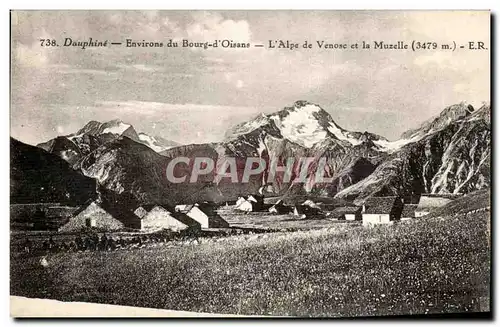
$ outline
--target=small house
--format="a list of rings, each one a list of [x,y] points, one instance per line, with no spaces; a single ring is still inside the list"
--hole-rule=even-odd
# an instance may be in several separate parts
[[[235,203],[235,207],[237,207],[242,204],[242,203],[246,201],[245,198],[244,198],[240,196]]]
[[[204,201],[206,202],[201,202],[198,206],[198,207],[204,214],[208,216],[209,228],[228,228],[231,226],[230,225],[227,221],[223,219],[217,211],[218,206],[214,203],[212,202],[208,202]]]
[[[287,214],[291,212],[292,212],[292,208],[285,206],[283,200],[280,199],[273,205],[268,209],[269,212],[275,214]]]
[[[141,228],[141,217],[137,216],[133,211],[124,207],[119,206],[108,203],[104,203],[100,206],[105,210],[122,223],[125,228],[129,229],[140,230]]]
[[[253,210],[253,205],[250,201],[243,198],[239,198],[235,207],[234,206],[234,210],[236,210],[246,212],[252,212]]]
[[[150,204],[146,205],[143,205],[137,208],[134,212],[134,213],[137,217],[142,218],[150,211],[155,207],[156,207],[156,205]]]
[[[155,230],[162,229],[183,230],[199,226],[201,227],[201,225],[192,219],[181,214],[177,215],[174,215],[169,211],[161,206],[155,206],[145,215],[141,219],[141,230]]]
[[[300,218],[305,219],[317,218],[321,218],[324,216],[323,215],[320,209],[312,207],[305,205],[296,205],[293,210],[293,215]]]
[[[326,212],[326,216],[329,218],[334,218],[334,219],[351,221],[362,220],[361,207],[351,206],[347,206],[345,207],[338,207]]]
[[[402,221],[412,219],[416,218],[415,217],[416,210],[418,205],[416,204],[404,204],[403,209],[401,215],[401,219]]]
[[[252,194],[247,197],[247,201],[251,203],[252,205],[252,211],[259,212],[257,211],[261,211],[267,208],[265,205],[264,200],[264,196],[260,194]]]
[[[363,225],[365,226],[369,225],[384,224],[389,224],[395,221],[400,219],[403,206],[403,202],[401,198],[394,196],[389,196],[387,197],[373,197],[366,200],[362,207],[362,212],[361,210]]]
[[[185,214],[196,221],[199,222],[202,228],[209,228],[209,219],[207,215],[199,208],[198,204],[193,204],[195,205],[178,205],[175,207],[175,211],[178,212]]]
[[[250,194],[247,198],[247,201],[251,202],[256,203],[258,202],[256,198],[255,200],[255,197],[251,195]]]
[[[305,201],[302,204],[302,206],[308,206],[312,208],[314,208],[320,210],[321,210],[321,209],[320,205],[316,203],[309,199]]]
[[[108,211],[104,210],[99,204],[94,201],[89,204],[84,206],[83,206],[70,217],[69,221],[58,229],[61,232],[75,231],[87,228],[97,228],[110,231],[111,230],[119,230],[124,228],[124,224],[119,220],[111,215]]]
[[[430,213],[434,209],[441,207],[458,197],[455,195],[428,194],[421,196],[417,207],[415,211],[415,217],[417,218],[422,217]]]
[[[267,184],[262,186],[261,186],[258,191],[258,193],[264,197],[267,197],[276,195],[276,191],[272,184]]]
[[[67,222],[79,208],[78,206],[70,206],[59,203],[36,203],[32,204],[11,204],[10,209],[10,213],[11,227],[13,230],[17,229],[56,230]],[[88,205],[91,201],[81,204],[84,205]]]
[[[181,212],[175,212],[175,211],[171,213],[172,217],[182,224],[180,228],[182,230],[201,230],[202,226],[199,222],[193,219],[186,214]],[[188,227],[183,227],[186,226]]]

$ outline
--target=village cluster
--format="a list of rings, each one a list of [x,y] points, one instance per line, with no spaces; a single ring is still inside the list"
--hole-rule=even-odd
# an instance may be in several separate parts
[[[281,199],[266,199],[262,196],[250,195],[245,198],[239,197],[234,207],[234,210],[245,212],[266,211],[272,214],[290,214],[299,219],[326,219],[352,221],[362,221],[364,226],[368,226],[380,224],[390,224],[396,221],[402,221],[422,217],[430,213],[434,209],[441,207],[460,196],[453,194],[424,194],[405,198],[396,196],[378,197],[374,197],[368,198],[361,206],[351,205],[344,205],[340,206],[336,203],[327,203],[308,199],[303,202],[297,204]],[[289,202],[288,206],[285,202]]]
[[[27,236],[23,244],[24,252],[30,253],[35,249],[43,252],[113,250],[124,248],[140,247],[147,243],[162,243],[178,238],[187,238],[196,239],[200,236],[213,234],[222,235],[242,232],[241,228],[232,227],[221,215],[222,212],[237,215],[286,215],[295,220],[319,219],[362,223],[363,226],[386,224],[422,217],[458,197],[460,195],[426,194],[404,198],[393,196],[368,198],[362,205],[342,205],[332,199],[315,197],[297,198],[285,198],[265,195],[264,187],[261,187],[258,193],[241,196],[236,200],[218,204],[205,202],[172,206],[154,204],[138,206],[135,210],[120,209],[104,203],[100,197],[90,201],[79,207],[65,206],[57,203],[43,204],[12,205],[12,211],[18,224],[25,224],[24,229],[36,231],[51,231],[36,245]],[[58,242],[53,240],[52,235],[76,235]],[[270,232],[270,229],[257,232]]]

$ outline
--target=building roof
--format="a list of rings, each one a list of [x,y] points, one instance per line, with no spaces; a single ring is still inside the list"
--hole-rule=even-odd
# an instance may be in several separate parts
[[[442,194],[423,194],[419,195],[422,197],[435,198],[442,198],[454,200],[464,195],[462,194],[458,194],[444,193]]]
[[[104,206],[103,209],[104,209],[114,217],[123,223],[126,227],[130,227],[132,226],[142,219],[142,218],[138,216],[133,212],[129,210],[123,209],[118,207]]]
[[[444,197],[440,196],[440,197],[433,195],[434,196],[422,195],[418,204],[416,211],[421,211],[428,210],[441,207],[450,202],[454,200],[448,197]]]
[[[197,221],[188,216],[186,213],[180,212],[173,212],[171,213],[170,213],[172,217],[184,224],[190,227],[201,227],[201,224]]]
[[[145,204],[140,206],[148,212],[153,209],[153,208],[157,206],[156,204]]]
[[[183,213],[187,213],[195,206],[191,204],[189,205],[179,205],[175,206],[175,211]]]
[[[75,211],[73,212],[72,216],[75,217],[85,210],[87,208],[92,204],[94,203],[95,205],[99,206],[93,199],[89,199]]]
[[[321,207],[317,204],[311,200],[309,199],[308,199],[301,204],[304,206],[308,206],[312,208],[321,209]]]
[[[247,197],[247,201],[252,202],[258,203],[257,202],[257,201],[254,196],[250,195]]]
[[[270,205],[276,204],[279,200],[283,201],[282,197],[275,196],[273,197],[265,197],[263,200],[264,203],[267,204],[272,204]]]
[[[280,199],[272,206],[283,206],[284,204],[282,199]]]
[[[73,216],[75,212],[79,210],[79,208],[78,207],[66,206],[50,206],[45,209],[46,218],[47,217],[66,217]]]
[[[405,218],[410,217],[415,217],[415,212],[418,205],[416,204],[405,204],[402,211],[401,216],[401,217]]]
[[[244,200],[233,208],[236,210],[247,211],[252,211],[253,209],[253,207],[252,202],[251,202],[247,200]]]
[[[230,227],[230,224],[219,215],[214,215],[216,216],[211,216],[209,222],[209,227],[220,228],[226,228]]]
[[[295,208],[296,209],[298,214],[314,215],[320,213],[320,209],[308,206],[309,205],[296,205]]]
[[[330,211],[330,215],[334,216],[335,217],[341,217],[342,215],[349,214],[354,214],[361,211],[361,208],[359,207],[338,207]]]
[[[166,214],[172,216],[172,215],[171,211],[168,210],[161,206],[157,205],[155,207],[150,210],[149,211],[147,214],[139,218],[144,219],[145,219],[149,216],[155,214],[156,214],[159,212],[165,213]]]
[[[371,214],[389,214],[392,210],[398,198],[395,196],[390,196],[388,197],[375,197],[369,198],[364,202],[365,209],[364,213]]]
[[[143,207],[142,206],[138,207],[135,211],[134,209],[134,214],[135,214],[140,218],[142,218],[147,215],[148,211]]]

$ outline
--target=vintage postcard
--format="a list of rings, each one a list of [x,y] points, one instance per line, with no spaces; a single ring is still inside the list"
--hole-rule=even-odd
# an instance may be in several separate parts
[[[491,257],[491,148],[490,95],[491,12],[487,11],[334,11],[330,10],[136,11],[65,11],[11,10],[10,203],[10,296],[12,317],[215,317],[387,317],[416,315],[434,317],[490,317]]]

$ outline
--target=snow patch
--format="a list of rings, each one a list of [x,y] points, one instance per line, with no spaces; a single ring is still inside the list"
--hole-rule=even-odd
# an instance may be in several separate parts
[[[252,121],[251,121],[245,124],[244,126],[246,130],[251,131],[252,131],[262,126],[268,122],[264,119],[257,119]]]
[[[102,132],[103,134],[108,133],[121,135],[127,129],[132,126],[128,124],[124,124],[123,122],[119,122],[117,125],[108,127],[103,130]]]
[[[274,119],[280,128],[281,133],[285,138],[293,142],[308,148],[312,147],[317,143],[325,139],[327,135],[326,131],[321,126],[313,115],[321,110],[317,105],[308,105],[289,111],[289,113],[280,123],[278,119]]]
[[[70,149],[71,150],[66,150],[61,152],[61,158],[67,161],[77,154],[76,152]]]
[[[381,148],[380,150],[387,152],[392,152],[396,151],[400,149],[407,144],[415,142],[421,139],[420,135],[416,135],[409,139],[401,139],[394,141],[389,141],[380,139],[380,140],[373,141],[373,143]]]
[[[138,136],[139,136],[139,140],[144,144],[149,147],[156,152],[160,152],[168,149],[172,147],[168,146],[162,146],[157,144],[161,144],[157,139],[144,133],[139,133]]]
[[[259,157],[262,157],[262,152],[266,150],[266,146],[262,139],[259,139],[259,146],[257,150],[259,154]]]
[[[363,142],[355,138],[351,138],[351,137],[345,135],[343,131],[337,127],[334,123],[330,123],[330,126],[328,127],[328,131],[334,135],[337,139],[349,142],[350,143],[353,145],[358,145],[362,143]]]
[[[149,136],[149,135],[143,133],[139,133],[138,136],[140,140],[150,142],[154,142],[155,139],[154,138]]]
[[[67,138],[71,141],[73,141],[75,139],[77,139],[83,137],[85,133],[81,133],[76,135],[70,136]]]

